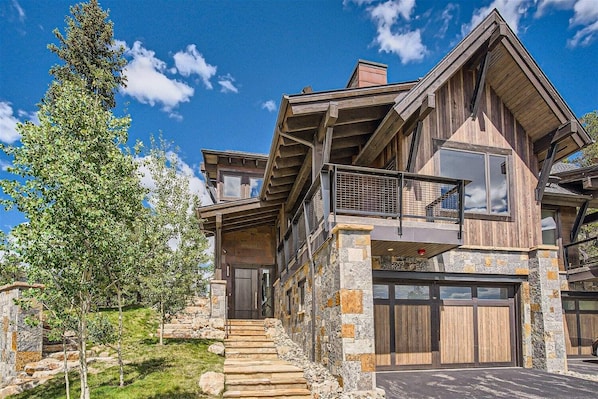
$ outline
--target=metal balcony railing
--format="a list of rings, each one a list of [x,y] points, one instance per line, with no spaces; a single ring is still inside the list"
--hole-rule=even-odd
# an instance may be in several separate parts
[[[563,246],[564,260],[565,267],[567,271],[577,269],[583,267],[587,267],[598,266],[598,236],[594,236],[571,243]]]
[[[286,269],[293,259],[298,260],[299,254],[306,245],[310,245],[309,252],[313,253],[323,241],[329,230],[330,215],[334,224],[339,215],[394,219],[398,221],[398,233],[402,234],[403,222],[407,220],[434,223],[450,223],[458,225],[457,234],[461,239],[464,216],[464,189],[466,182],[458,179],[412,174],[403,172],[330,164],[326,164],[318,177],[311,186],[290,222],[289,227],[278,247],[277,258],[279,273]]]

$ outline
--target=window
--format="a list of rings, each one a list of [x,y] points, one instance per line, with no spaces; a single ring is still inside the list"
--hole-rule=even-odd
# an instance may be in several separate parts
[[[510,211],[508,197],[508,177],[507,156],[442,148],[440,152],[440,172],[442,176],[472,181],[465,188],[465,195],[464,208],[466,212],[497,215],[508,215]]]
[[[541,217],[542,243],[548,245],[557,245],[557,226],[556,222],[557,216],[557,212],[554,210],[541,210]]]
[[[236,198],[241,198],[241,176],[225,175],[223,177],[223,197]]]
[[[305,284],[306,280],[304,279],[298,283],[299,297],[299,311],[304,311],[305,309]]]
[[[254,198],[258,197],[262,187],[263,182],[263,178],[250,178],[249,181],[249,188],[250,198]]]
[[[472,291],[471,287],[446,286],[442,286],[444,287],[440,287],[440,300],[467,300],[472,299]]]
[[[429,290],[429,286],[425,285],[395,285],[395,299],[411,299],[428,300],[430,297]]]

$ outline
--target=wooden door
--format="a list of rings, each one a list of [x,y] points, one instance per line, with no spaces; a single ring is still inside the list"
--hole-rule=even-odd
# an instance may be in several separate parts
[[[232,318],[237,319],[258,319],[258,269],[250,268],[233,268],[234,278],[234,296]]]

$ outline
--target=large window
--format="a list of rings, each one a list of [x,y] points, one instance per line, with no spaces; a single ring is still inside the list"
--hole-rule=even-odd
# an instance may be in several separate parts
[[[508,215],[510,211],[509,205],[507,156],[479,152],[465,151],[442,148],[440,152],[440,172],[442,176],[472,181],[465,187],[465,196],[464,207],[465,211],[473,213],[500,215]]]
[[[241,176],[225,175],[223,177],[223,197],[230,198],[241,198]]]
[[[249,193],[250,198],[254,198],[258,197],[262,187],[263,182],[263,178],[250,178],[249,181]]]
[[[543,209],[541,212],[542,221],[541,219],[542,239],[542,243],[549,245],[557,245],[557,225],[556,220],[557,216],[555,210],[549,210]]]

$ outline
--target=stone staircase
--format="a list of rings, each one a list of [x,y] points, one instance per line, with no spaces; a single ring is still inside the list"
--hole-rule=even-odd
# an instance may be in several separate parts
[[[306,399],[311,398],[311,393],[303,376],[303,370],[279,358],[273,341],[266,336],[263,321],[259,320],[229,320],[229,337],[225,340],[226,356],[224,365],[225,383],[225,391],[222,398],[262,399],[267,398]]]

